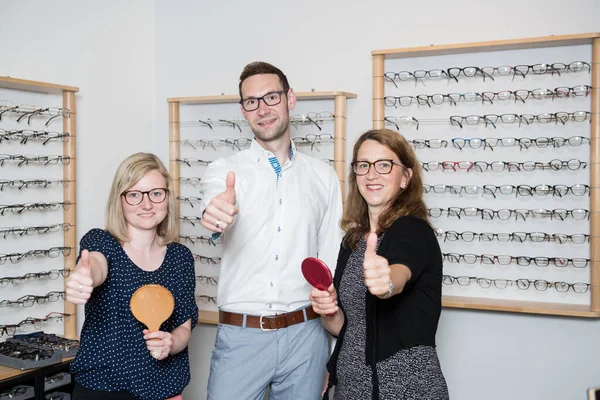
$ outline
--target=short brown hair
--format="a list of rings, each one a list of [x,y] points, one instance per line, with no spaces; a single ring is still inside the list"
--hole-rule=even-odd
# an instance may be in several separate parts
[[[157,235],[162,238],[165,244],[179,241],[179,223],[176,208],[176,200],[174,195],[172,178],[164,165],[156,155],[149,153],[135,153],[124,160],[119,166],[115,174],[112,184],[106,211],[106,230],[122,243],[130,240],[122,207],[121,196],[124,192],[133,186],[149,172],[156,170],[165,178],[166,186],[168,191],[167,196],[168,205],[166,218],[156,227]]]
[[[359,149],[366,140],[373,140],[393,151],[404,166],[403,173],[408,174],[407,168],[412,170],[412,176],[404,190],[399,191],[396,197],[392,199],[379,216],[378,227],[378,235],[389,228],[398,217],[411,215],[416,216],[428,221],[428,215],[426,206],[423,200],[423,185],[420,166],[412,147],[406,139],[397,132],[389,129],[382,129],[378,130],[369,130],[358,138],[353,149],[352,162],[356,162]],[[349,176],[349,192],[344,213],[341,224],[343,230],[347,232],[345,244],[352,248],[356,247],[361,238],[370,231],[368,207],[358,188],[356,175],[351,168]]]
[[[277,75],[284,91],[290,88],[286,75],[278,68],[268,63],[264,62],[256,61],[258,62],[252,62],[245,66],[240,76],[239,88],[239,92],[240,98],[243,98],[242,93],[242,85],[245,79],[255,75],[266,74],[272,74]]]

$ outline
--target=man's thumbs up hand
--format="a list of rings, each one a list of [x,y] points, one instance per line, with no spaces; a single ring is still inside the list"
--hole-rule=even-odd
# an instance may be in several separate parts
[[[234,171],[229,171],[226,178],[226,190],[213,198],[204,211],[201,222],[202,226],[211,231],[221,233],[234,221],[234,216],[238,213],[238,209],[236,206],[236,201],[235,182],[236,180]]]

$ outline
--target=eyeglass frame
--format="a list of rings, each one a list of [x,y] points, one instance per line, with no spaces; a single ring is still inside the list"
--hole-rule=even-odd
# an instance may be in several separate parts
[[[291,88],[287,88],[279,91],[271,91],[260,97],[248,97],[244,99],[242,98],[239,103],[246,112],[252,112],[258,110],[260,107],[260,100],[262,100],[266,106],[272,107],[277,105],[281,103],[283,93],[287,94],[290,89]],[[278,94],[279,100],[272,104],[267,103],[265,97],[275,94]],[[244,103],[249,100],[256,100],[256,108],[248,109]]]
[[[380,175],[386,175],[391,173],[395,164],[405,169],[409,169],[402,164],[391,159],[380,159],[373,162],[371,162],[364,160],[360,161],[356,161],[351,163],[352,169],[356,176],[364,176],[368,175],[372,165],[374,168],[376,173]],[[382,173],[377,169],[376,164],[383,161],[388,161],[391,165],[389,171]],[[367,171],[363,174],[359,174],[357,171],[359,163],[365,163],[369,164]]]
[[[162,204],[167,198],[170,191],[166,188],[153,188],[152,190],[146,191],[132,190],[128,190],[124,191],[121,195],[125,200],[126,203],[131,206],[136,206],[142,203],[144,198],[145,193],[150,202],[154,204]],[[150,193],[157,190],[163,190],[165,193],[163,199],[159,201],[155,201],[150,197]],[[141,193],[140,202],[133,204],[128,201],[127,195],[131,193]]]

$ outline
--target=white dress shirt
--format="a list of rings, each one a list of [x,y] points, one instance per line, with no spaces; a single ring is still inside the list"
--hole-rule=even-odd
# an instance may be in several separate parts
[[[334,270],[343,233],[340,227],[342,212],[342,202],[339,180],[332,167],[321,161],[298,152],[291,141],[291,160],[282,166],[279,178],[269,160],[274,154],[262,148],[254,139],[250,148],[227,158],[218,159],[209,165],[201,181],[202,211],[206,208],[212,198],[224,191],[226,175],[230,170],[235,173],[236,206],[240,209],[233,222],[222,235],[223,247],[217,298],[217,304],[220,310],[257,315],[268,315],[295,310],[311,303],[308,298],[311,288],[302,275],[301,264],[306,257],[318,257]]]

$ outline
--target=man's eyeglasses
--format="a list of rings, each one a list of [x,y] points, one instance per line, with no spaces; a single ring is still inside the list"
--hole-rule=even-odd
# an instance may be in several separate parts
[[[122,195],[127,203],[132,206],[139,205],[143,200],[143,195],[146,194],[151,203],[158,204],[164,202],[167,196],[168,189],[164,188],[154,188],[149,191],[145,191],[131,190],[125,191]]]
[[[278,105],[281,101],[283,94],[288,92],[289,88],[283,90],[270,92],[261,97],[250,97],[243,99],[239,102],[242,106],[244,110],[249,112],[257,110],[259,108],[260,100],[262,100],[268,106],[273,106]]]
[[[372,165],[374,166],[375,170],[378,174],[387,174],[391,173],[393,166],[397,165],[401,167],[405,167],[394,160],[383,159],[381,160],[377,160],[373,162],[365,161],[358,161],[351,163],[351,164],[356,175],[363,176],[368,174]]]

